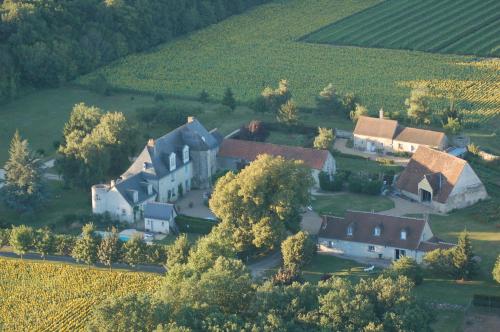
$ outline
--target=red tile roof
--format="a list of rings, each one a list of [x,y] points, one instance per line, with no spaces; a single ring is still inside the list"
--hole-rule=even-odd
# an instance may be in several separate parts
[[[354,132],[355,135],[359,135],[382,138],[391,139],[395,136],[398,126],[398,122],[394,120],[383,119],[364,116],[360,116],[358,120]]]
[[[394,140],[405,142],[418,144],[425,145],[433,147],[439,147],[445,138],[445,134],[441,132],[422,129],[417,128],[405,127],[400,126],[397,134]]]
[[[217,156],[230,158],[241,159],[250,162],[256,159],[258,155],[265,154],[273,156],[280,156],[289,160],[302,160],[309,168],[322,170],[327,159],[329,152],[326,150],[319,150],[315,149],[280,145],[251,141],[232,139],[226,139],[222,142]]]
[[[387,246],[415,250],[419,247],[420,241],[426,222],[424,219],[391,216],[378,213],[351,211],[347,211],[344,218],[328,216],[323,217],[323,224],[318,235],[319,237],[323,238],[370,244]],[[374,230],[376,226],[380,227],[381,231],[379,236],[374,235]],[[347,229],[350,225],[353,229],[352,236],[347,235]],[[401,239],[401,231],[406,230],[406,240]]]

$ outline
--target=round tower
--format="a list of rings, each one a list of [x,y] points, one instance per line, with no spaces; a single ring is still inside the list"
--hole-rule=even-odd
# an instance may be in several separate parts
[[[92,210],[94,214],[101,214],[105,212],[106,212],[106,208],[107,204],[106,205],[107,194],[110,188],[109,185],[103,184],[98,184],[91,187],[92,197]]]

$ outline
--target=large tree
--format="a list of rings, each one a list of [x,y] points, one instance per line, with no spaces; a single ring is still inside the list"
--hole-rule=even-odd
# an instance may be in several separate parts
[[[22,211],[31,210],[39,204],[43,197],[43,183],[40,159],[30,151],[28,141],[23,139],[20,135],[18,131],[16,131],[10,145],[9,154],[9,158],[5,165],[5,186],[3,189],[5,202],[11,207],[17,210]]]
[[[113,227],[109,235],[105,236],[101,241],[99,245],[97,255],[100,262],[111,269],[112,269],[112,264],[118,262],[121,257],[121,242],[120,242],[117,230]]]
[[[456,279],[468,279],[475,274],[478,268],[477,263],[474,259],[474,255],[472,249],[472,245],[467,231],[464,231],[459,235],[457,247],[453,248],[451,257],[453,266],[455,269]]]
[[[188,256],[191,246],[187,237],[186,234],[179,235],[174,243],[168,246],[167,251],[167,258],[166,265],[168,269],[169,269],[178,264],[186,264]]]
[[[288,100],[287,102],[282,105],[279,109],[276,117],[278,122],[282,123],[289,126],[294,125],[295,125],[299,122],[299,118],[298,109],[296,105],[293,100]]]
[[[28,253],[32,249],[34,240],[34,233],[32,228],[24,225],[19,225],[21,226],[13,227],[10,232],[10,236],[9,243],[12,248],[16,254],[20,255],[22,260],[24,254]]]
[[[137,265],[145,262],[146,258],[146,244],[142,238],[139,234],[134,234],[123,246],[123,261],[131,266],[135,267]]]
[[[407,107],[407,117],[416,123],[422,123],[429,124],[431,121],[431,112],[428,100],[429,92],[426,86],[420,86],[413,89],[412,90],[408,99],[406,99],[405,103]]]
[[[283,259],[283,264],[285,268],[294,271],[298,271],[302,269],[311,259],[316,250],[316,245],[311,239],[307,232],[300,231],[296,234],[289,237],[281,243],[281,251]]]
[[[219,227],[230,229],[233,243],[237,251],[245,251],[253,248],[270,249],[281,240],[285,224],[293,229],[298,229],[301,208],[310,202],[310,189],[313,183],[310,171],[301,161],[286,160],[281,157],[274,157],[267,155],[261,155],[252,163],[237,174],[230,172],[218,180],[209,203],[211,209],[222,222]],[[280,234],[277,238],[269,233]],[[269,240],[274,238],[272,246]]]
[[[94,224],[90,223],[83,226],[81,235],[76,242],[73,248],[72,252],[72,256],[77,262],[81,262],[86,264],[90,267],[91,264],[95,264],[98,260],[98,256],[97,256],[99,244],[99,239],[95,233]]]
[[[59,148],[59,152],[62,157],[57,163],[65,180],[72,184],[85,187],[107,178],[116,176],[122,172],[124,167],[128,164],[128,157],[134,153],[137,145],[135,129],[128,123],[124,115],[118,112],[104,113],[96,107],[90,107],[82,103],[74,106],[70,118],[63,131],[64,140]]]

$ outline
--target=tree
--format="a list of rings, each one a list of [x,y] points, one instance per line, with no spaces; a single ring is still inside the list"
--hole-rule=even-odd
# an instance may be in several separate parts
[[[341,101],[341,107],[344,114],[348,117],[350,117],[351,112],[355,111],[356,105],[357,105],[359,101],[357,97],[354,93],[347,93],[342,96]]]
[[[233,110],[236,108],[236,99],[235,101],[234,95],[231,89],[230,88],[226,88],[222,101],[222,105],[229,107],[232,111]]]
[[[424,258],[424,262],[427,264],[430,269],[436,273],[446,275],[453,276],[455,275],[454,268],[452,264],[452,249],[436,249],[425,254]]]
[[[316,245],[311,239],[308,233],[303,231],[301,231],[296,234],[289,237],[281,243],[281,251],[283,259],[283,264],[285,268],[290,270],[297,271],[301,270],[311,259],[316,250]]]
[[[257,248],[264,248],[267,250],[274,250],[276,245],[285,237],[286,231],[284,224],[278,220],[274,220],[269,217],[265,217],[258,222],[252,225],[252,231],[253,237],[252,244]]]
[[[59,234],[55,236],[55,249],[57,254],[60,255],[66,256],[70,256],[75,245],[76,241],[76,237],[69,235],[63,234]]]
[[[226,229],[236,251],[244,251],[254,249],[257,243],[263,245],[262,250],[269,249],[269,230],[274,229],[281,232],[280,228],[275,228],[275,222],[284,223],[288,228],[297,229],[300,220],[301,208],[309,203],[310,197],[309,188],[314,184],[310,171],[302,162],[287,160],[281,157],[272,157],[268,155],[261,155],[248,166],[238,173],[228,172],[217,181],[209,205],[211,209],[222,222],[216,227]],[[264,224],[253,227],[260,222]],[[265,236],[265,240],[259,237]]]
[[[0,229],[0,249],[9,244],[10,234],[10,229]]]
[[[390,273],[394,274],[396,276],[402,275],[407,277],[411,280],[417,285],[421,284],[423,280],[423,269],[419,266],[415,260],[409,257],[401,257],[399,260],[393,261],[390,269]]]
[[[324,111],[329,112],[339,111],[341,107],[341,101],[332,83],[329,83],[319,94],[316,98],[317,107],[320,111]]]
[[[16,254],[20,255],[22,260],[24,254],[28,253],[31,249],[33,245],[34,235],[32,228],[24,225],[19,225],[21,226],[13,227],[10,233],[9,244],[13,249]]]
[[[42,193],[43,185],[40,160],[30,151],[28,141],[22,139],[18,131],[16,131],[11,142],[9,152],[9,158],[5,165],[5,187],[3,190],[5,194],[4,199],[7,205],[19,211],[25,211],[33,209],[36,205],[40,203],[43,197]]]
[[[99,240],[95,233],[95,229],[93,224],[89,223],[82,227],[82,234],[77,240],[71,254],[74,259],[78,262],[81,262],[89,265],[96,263],[98,259],[97,255],[99,244]]]
[[[492,271],[493,279],[498,283],[500,283],[500,253],[497,257],[497,258],[496,262]]]
[[[350,117],[353,122],[357,122],[358,119],[362,116],[366,116],[369,114],[368,109],[364,106],[357,103],[355,105],[354,111],[351,111],[350,113]]]
[[[112,269],[112,264],[118,262],[121,256],[121,242],[120,242],[117,230],[113,227],[109,235],[105,236],[101,241],[99,245],[97,255],[100,262],[111,269]]]
[[[200,93],[198,98],[200,102],[205,103],[209,102],[210,98],[210,96],[206,90],[204,88]]]
[[[405,104],[408,108],[407,109],[407,115],[410,119],[416,123],[422,123],[429,124],[431,112],[428,104],[428,97],[429,93],[428,89],[424,86],[420,86],[413,89],[410,94],[410,98],[406,99]]]
[[[447,123],[443,125],[443,129],[449,134],[451,135],[455,135],[459,134],[462,130],[462,126],[458,118],[456,118],[449,117],[448,116]]]
[[[141,263],[144,263],[146,259],[146,244],[143,240],[139,234],[134,234],[134,236],[127,241],[123,246],[123,261],[133,267]]]
[[[474,259],[474,255],[472,251],[472,245],[467,231],[463,231],[459,236],[458,243],[456,247],[452,251],[452,263],[455,270],[455,274],[457,279],[468,279],[476,272],[478,267],[476,262]]]
[[[298,109],[296,105],[293,100],[289,100],[284,104],[280,106],[277,116],[277,121],[284,124],[289,126],[298,124]]]
[[[264,107],[266,111],[274,112],[278,112],[281,107],[289,101],[292,97],[291,93],[288,86],[288,81],[285,79],[281,79],[279,82],[278,88],[274,89],[271,87],[266,87],[262,92],[260,98],[257,99],[255,107],[257,111],[263,111]]]
[[[318,134],[315,138],[313,144],[314,148],[319,149],[329,150],[332,146],[335,136],[332,129],[318,127]]]
[[[167,254],[166,265],[168,269],[171,269],[174,265],[187,263],[188,256],[191,246],[187,237],[186,234],[182,234],[177,237],[174,243],[167,247]]]
[[[47,228],[43,228],[36,231],[35,235],[35,239],[34,243],[35,249],[40,254],[43,259],[48,255],[54,253],[56,248],[55,245],[56,245],[55,238],[54,234]]]

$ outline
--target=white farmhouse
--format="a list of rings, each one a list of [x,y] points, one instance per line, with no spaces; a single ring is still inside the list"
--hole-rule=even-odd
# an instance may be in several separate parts
[[[113,217],[126,222],[133,222],[143,219],[144,205],[149,202],[172,202],[193,188],[210,188],[212,175],[216,172],[216,156],[222,139],[216,131],[208,132],[199,121],[190,116],[186,124],[155,140],[151,139],[126,172],[118,179],[113,181],[109,184],[99,184],[92,186],[92,201],[93,213],[99,214],[107,212]]]
[[[240,169],[257,158],[260,154],[267,154],[273,156],[280,156],[288,160],[300,160],[311,169],[312,175],[315,181],[314,187],[319,189],[319,176],[320,172],[324,172],[332,177],[336,171],[336,165],[335,160],[332,155],[328,150],[321,150],[301,147],[278,145],[274,144],[251,141],[232,139],[225,139],[221,145],[218,156],[218,167],[222,169],[227,169],[236,170]]]
[[[445,134],[440,132],[402,126],[395,120],[384,119],[382,112],[378,118],[362,116],[358,119],[353,135],[355,148],[369,152],[404,152],[413,153],[421,146],[442,150],[447,147],[447,138]]]
[[[147,202],[144,207],[144,214],[145,230],[150,232],[168,234],[170,233],[170,229],[175,227],[175,218],[177,215],[174,205],[172,204],[156,202]]]
[[[437,249],[447,249],[453,247],[453,244],[443,242],[434,236],[426,219],[390,216],[378,213],[351,211],[347,211],[345,217],[324,216],[322,225],[318,235],[318,240],[320,251],[324,252],[356,257],[362,257],[376,259],[397,260],[404,256],[410,257],[421,263],[425,253]]]
[[[412,157],[409,163],[405,169],[399,176],[396,183],[396,188],[404,195],[419,202],[430,205],[437,210],[444,213],[469,206],[488,197],[485,187],[470,165],[464,160],[444,152],[431,149],[424,147],[420,147]]]

